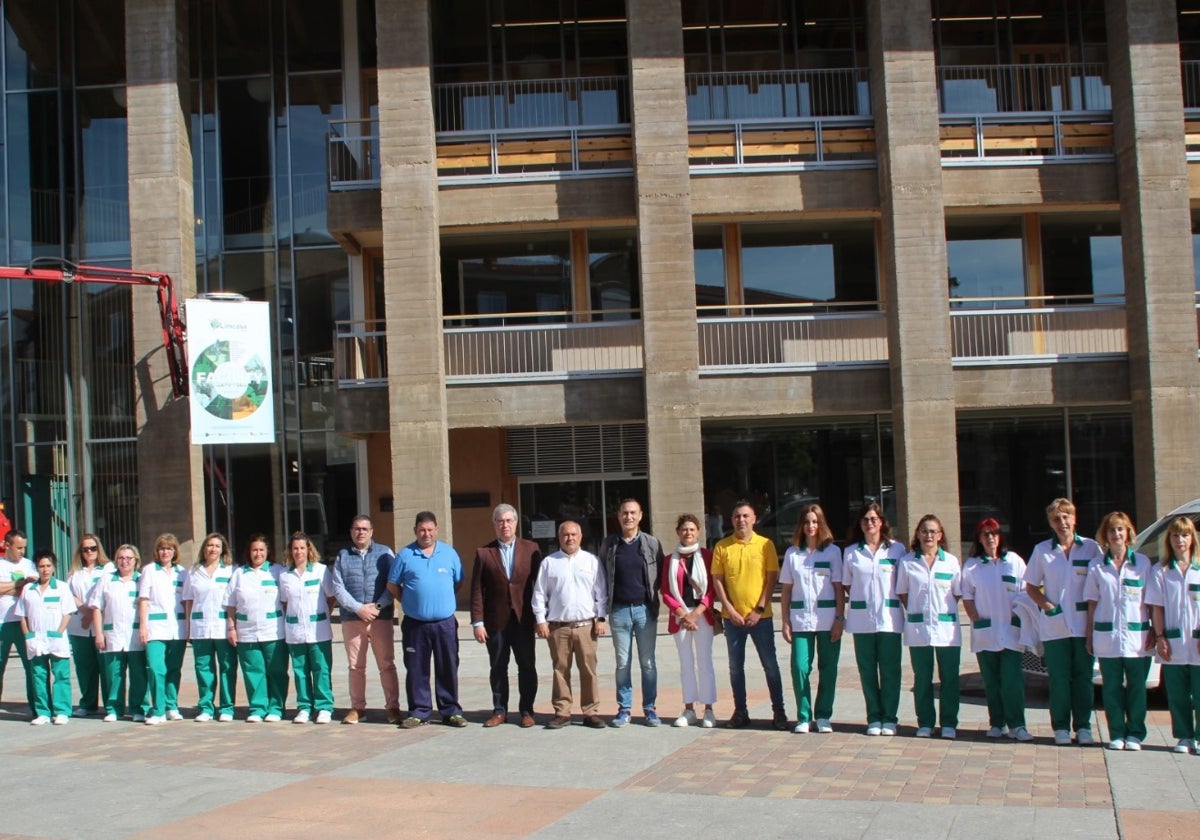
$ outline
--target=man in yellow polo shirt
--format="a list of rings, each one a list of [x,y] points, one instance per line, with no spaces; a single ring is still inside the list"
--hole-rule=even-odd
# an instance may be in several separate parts
[[[785,732],[789,727],[784,705],[781,675],[776,655],[771,608],[771,602],[779,574],[778,556],[772,541],[754,532],[756,513],[750,501],[741,500],[735,503],[732,514],[734,533],[717,544],[713,552],[712,569],[715,593],[722,606],[730,674],[735,710],[728,723],[729,728],[743,728],[749,725],[744,668],[746,639],[752,640],[764,670],[773,708],[772,728]]]

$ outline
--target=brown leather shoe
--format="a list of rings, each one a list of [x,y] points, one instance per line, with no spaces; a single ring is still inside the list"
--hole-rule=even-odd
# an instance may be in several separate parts
[[[536,722],[534,716],[529,713],[522,713],[520,723],[520,728],[530,728],[534,726]]]
[[[494,714],[482,725],[486,728],[490,728],[498,726],[506,722],[507,718],[506,714]]]
[[[561,716],[555,715],[545,726],[546,729],[560,729],[570,724],[571,718],[568,716]]]
[[[388,709],[387,710],[387,719],[389,724],[395,725],[401,723],[404,717],[401,711],[398,707],[393,707]]]
[[[351,725],[359,723],[361,719],[365,719],[366,714],[366,710],[358,710],[350,709],[342,719],[342,724]]]
[[[602,729],[606,728],[606,724],[600,716],[593,714],[594,715],[589,715],[584,718],[584,725],[590,728],[597,729]]]

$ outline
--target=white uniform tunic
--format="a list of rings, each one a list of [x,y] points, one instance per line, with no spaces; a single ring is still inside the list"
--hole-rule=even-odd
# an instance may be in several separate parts
[[[94,637],[94,628],[90,624],[86,630],[82,625],[82,620],[85,615],[90,615],[90,609],[86,606],[95,586],[101,579],[114,573],[115,569],[110,562],[103,567],[97,566],[76,569],[68,578],[67,585],[70,592],[77,605],[77,610],[71,616],[67,631],[69,636]]]
[[[849,606],[845,631],[852,633],[903,632],[903,619],[901,605],[896,594],[897,562],[907,551],[897,540],[885,545],[881,544],[873,555],[864,543],[849,547],[844,551],[842,571],[843,584],[848,588]]]
[[[283,621],[278,577],[281,568],[278,564],[270,563],[255,569],[249,566],[241,566],[234,570],[223,601],[223,606],[235,608],[237,636],[238,641],[251,643],[277,641],[283,638]]]
[[[1102,559],[1103,553],[1098,544],[1093,540],[1076,535],[1069,559],[1062,551],[1055,538],[1036,545],[1026,566],[1025,583],[1042,587],[1044,596],[1056,606],[1051,615],[1041,610],[1038,631],[1041,642],[1070,638],[1084,638],[1086,634],[1087,602],[1083,592],[1089,565]]]
[[[1013,552],[1005,552],[1002,557],[995,559],[972,557],[968,559],[962,571],[961,586],[963,600],[971,600],[980,619],[971,626],[971,651],[976,652],[998,652],[1004,650],[1021,651],[1019,619],[1013,610],[1016,600],[1024,591],[1025,560]]]
[[[26,557],[15,563],[5,558],[0,558],[0,583],[5,583],[29,577],[36,581],[37,577],[36,568]],[[6,623],[19,620],[16,612],[17,596],[13,594],[0,596],[0,622]]]
[[[63,617],[77,612],[76,604],[66,584],[52,578],[44,593],[39,590],[39,586],[35,583],[26,586],[15,608],[17,618],[24,618],[30,635],[25,640],[27,655],[30,659],[46,655],[66,659],[70,657],[70,645],[65,633],[59,632]]]
[[[171,641],[186,637],[186,617],[183,610],[182,601],[183,588],[187,577],[186,572],[176,564],[164,566],[156,561],[143,567],[139,588],[139,598],[147,601],[147,623],[150,641]]]
[[[288,569],[282,572],[279,579],[280,599],[284,603],[285,621],[285,636],[287,644],[307,644],[330,641],[332,636],[328,612],[327,598],[332,594],[332,576],[325,565],[319,563],[308,565],[302,576],[294,569]]]
[[[189,618],[188,638],[194,640],[224,640],[226,636],[224,597],[232,576],[232,568],[221,562],[211,578],[204,566],[197,566],[188,574],[183,587],[182,601],[191,602],[191,612]]]
[[[140,575],[136,571],[130,579],[124,580],[116,573],[101,579],[94,588],[88,603],[89,608],[97,608],[101,611],[103,624],[102,629],[105,639],[105,652],[124,652],[145,650],[138,631],[137,610],[137,598]]]
[[[835,588],[842,584],[842,551],[832,543],[823,549],[811,551],[806,547],[791,546],[786,550],[780,570],[779,583],[792,586],[790,605],[786,605],[793,632],[830,631],[836,615],[836,603]]]
[[[1142,657],[1152,655],[1145,647],[1150,626],[1147,604],[1145,598],[1147,585],[1152,572],[1151,563],[1145,555],[1134,553],[1130,548],[1126,560],[1119,570],[1109,556],[1090,566],[1086,580],[1084,594],[1086,601],[1096,601],[1093,623],[1092,643],[1095,656],[1102,658]]]
[[[958,614],[958,600],[961,596],[961,567],[957,557],[940,549],[932,566],[928,565],[921,554],[908,553],[900,563],[897,575],[896,592],[907,596],[907,607],[905,611],[904,642],[908,647],[961,647],[961,630]]]
[[[1156,658],[1161,664],[1182,665],[1200,665],[1200,653],[1197,649],[1197,642],[1200,638],[1200,559],[1182,567],[1173,562],[1168,566],[1158,565],[1153,569],[1147,586],[1146,605],[1162,607],[1164,612],[1163,636],[1168,640],[1171,658],[1170,662],[1165,662],[1156,654]]]

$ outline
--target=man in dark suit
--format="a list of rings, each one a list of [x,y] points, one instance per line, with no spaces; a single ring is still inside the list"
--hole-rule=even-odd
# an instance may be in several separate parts
[[[497,539],[477,550],[471,580],[471,619],[476,641],[487,645],[493,701],[493,714],[483,726],[494,727],[507,721],[509,693],[508,669],[510,656],[517,662],[520,721],[521,728],[534,726],[533,708],[537,689],[534,619],[530,603],[534,584],[542,558],[538,543],[517,537],[518,513],[510,504],[500,504],[493,510],[493,522]]]

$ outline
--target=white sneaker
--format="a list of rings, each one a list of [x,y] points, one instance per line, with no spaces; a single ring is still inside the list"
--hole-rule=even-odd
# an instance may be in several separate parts
[[[694,709],[685,709],[681,715],[675,719],[672,725],[675,727],[687,727],[697,724],[697,718]]]
[[[255,714],[250,714],[246,719],[246,723],[263,723],[263,717],[259,715]]]
[[[1007,731],[1006,727],[1002,726],[991,726],[986,734],[986,737],[992,739],[996,739],[1004,737]]]
[[[880,734],[884,736],[895,736],[897,733],[897,723],[883,723]]]
[[[1125,739],[1125,749],[1131,751],[1141,751],[1142,745],[1140,739],[1130,736]]]
[[[1126,749],[1126,742],[1122,739],[1113,739],[1106,745],[1108,750],[1120,751]]]
[[[1200,756],[1200,738],[1192,742],[1193,753]]]
[[[956,729],[953,727],[942,726],[941,729],[941,738],[948,740],[952,740],[956,739]]]
[[[810,726],[809,722],[805,721],[803,722],[798,722],[793,729],[793,733],[798,734],[807,734],[810,730]]]
[[[1025,742],[1032,741],[1035,737],[1023,726],[1021,726],[1009,731],[1009,737],[1020,742]]]
[[[67,715],[62,714],[58,714],[53,717],[52,721],[53,725],[65,725],[69,723],[70,719]]]
[[[30,722],[31,725],[38,726],[48,724],[52,721],[48,716],[40,715],[33,718]]]
[[[833,729],[831,722],[827,719],[817,719],[817,733],[832,733]]]
[[[865,734],[869,736],[878,736],[882,734],[882,724],[878,722],[871,722],[868,726]]]
[[[702,728],[710,729],[715,727],[716,723],[715,715],[713,709],[708,709],[704,714],[701,723]]]
[[[1186,754],[1191,751],[1193,742],[1189,739],[1180,739],[1172,749],[1172,753],[1182,754]]]
[[[1077,731],[1076,736],[1077,741],[1080,746],[1088,746],[1096,744],[1091,731],[1092,730],[1086,728],[1082,728]]]
[[[928,738],[932,737],[932,728],[928,727],[921,727],[916,730],[915,737],[920,738]]]
[[[209,722],[213,720],[212,715],[206,712],[201,712],[193,719],[197,722]]]
[[[332,716],[330,710],[320,710],[317,714],[315,721],[316,724],[327,724],[331,722]]]
[[[166,712],[166,719],[169,721],[179,721],[184,719],[183,715],[176,709],[171,709]]]
[[[118,716],[114,713],[107,713],[103,718],[103,722],[109,723],[118,721]]]
[[[305,724],[309,723],[310,717],[308,709],[300,709],[293,718],[293,724]]]
[[[165,716],[152,715],[144,719],[144,724],[152,726],[162,724],[166,722]]]
[[[88,710],[82,707],[77,707],[72,711],[72,716],[79,718],[85,718],[89,716]]]
[[[232,722],[234,719],[232,713],[220,713],[218,718],[218,722]]]
[[[276,723],[281,721],[282,719],[281,715],[273,713],[269,713],[262,719],[268,723]]]
[[[134,714],[131,716],[131,720],[136,723],[145,723],[146,717],[142,714]]]
[[[1056,730],[1054,734],[1054,743],[1059,746],[1071,745],[1072,739],[1069,730]]]

